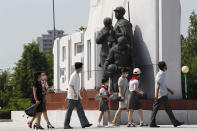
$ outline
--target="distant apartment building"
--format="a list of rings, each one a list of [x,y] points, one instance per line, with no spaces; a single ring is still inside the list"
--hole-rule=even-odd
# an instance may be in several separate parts
[[[50,51],[53,47],[54,41],[54,31],[52,30],[48,30],[48,34],[43,34],[42,36],[37,38],[37,42],[39,43],[39,50],[42,51],[46,52]],[[55,33],[56,38],[59,38],[65,36],[64,31],[62,30],[56,30]]]

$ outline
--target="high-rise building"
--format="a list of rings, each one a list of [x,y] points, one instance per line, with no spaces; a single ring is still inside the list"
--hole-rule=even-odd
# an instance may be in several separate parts
[[[39,47],[40,51],[48,52],[49,51],[53,48],[54,40],[54,30],[48,30],[48,34],[44,34],[40,37],[37,38],[37,42],[39,43]],[[56,38],[62,37],[65,36],[64,31],[62,30],[56,30],[55,33]]]

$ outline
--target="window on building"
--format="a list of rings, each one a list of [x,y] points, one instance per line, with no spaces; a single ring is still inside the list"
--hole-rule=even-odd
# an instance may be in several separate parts
[[[65,68],[60,68],[60,76],[64,76],[64,74]]]
[[[85,47],[81,44],[82,45],[77,45],[77,53],[82,53],[83,51],[83,47]]]
[[[88,48],[87,53],[87,66],[88,64],[87,69],[87,73],[88,81],[91,77],[91,40],[88,40],[87,43],[87,50]]]
[[[84,46],[81,42],[79,43],[75,43],[74,54],[76,55],[83,52]]]
[[[66,47],[64,45],[62,48],[62,61],[65,61],[66,57]]]
[[[64,76],[62,79],[62,83],[66,82],[65,81]]]

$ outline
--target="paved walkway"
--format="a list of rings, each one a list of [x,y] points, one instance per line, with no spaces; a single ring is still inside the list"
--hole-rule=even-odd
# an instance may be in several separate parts
[[[126,126],[122,126],[115,128],[98,128],[94,126],[90,128],[88,128],[82,129],[82,128],[78,126],[79,127],[73,127],[75,128],[71,131],[113,131],[129,131],[133,130],[131,131],[197,131],[197,125],[186,125],[176,128],[175,128],[170,125],[161,125],[161,127],[159,128],[142,127],[128,128]],[[0,122],[0,131],[30,131],[33,129],[29,129],[25,123],[6,122]],[[62,125],[55,124],[53,125],[57,128],[52,131],[66,131],[64,130]],[[46,127],[46,125],[43,125],[43,127]]]

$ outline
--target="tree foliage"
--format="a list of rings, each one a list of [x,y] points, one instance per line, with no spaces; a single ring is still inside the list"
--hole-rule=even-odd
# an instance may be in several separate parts
[[[9,99],[12,95],[12,91],[11,80],[11,73],[10,75],[9,70],[7,70],[3,71],[0,75],[0,106],[1,108],[6,106],[7,104],[8,106]]]
[[[25,98],[30,98],[32,94],[32,86],[34,82],[34,74],[38,71],[45,71],[47,70],[49,66],[47,61],[46,54],[42,52],[39,51],[39,47],[37,43],[33,42],[24,46],[24,51],[23,51],[21,59],[16,63],[16,67],[14,68],[13,79],[14,92],[13,93],[14,97]]]
[[[190,25],[188,29],[188,36],[184,38],[183,34],[182,36],[181,34],[181,42],[182,48],[181,46],[182,51],[181,52],[182,62],[182,66],[186,65],[189,66],[190,70],[188,74],[188,81],[189,97],[191,98],[193,93],[196,91],[197,87],[197,15],[194,11],[191,13],[190,20]],[[184,80],[182,76],[182,84],[184,88]]]
[[[38,71],[45,71],[48,76],[49,87],[53,85],[53,55],[51,50],[49,53],[40,52],[39,50],[39,46],[36,42],[32,42],[25,45],[24,46],[24,50],[22,54],[21,58],[16,64],[13,70],[13,74],[6,70],[1,73],[0,78],[0,106],[4,108],[8,108],[14,110],[23,110],[29,106],[30,106],[30,99],[32,96],[32,86],[35,80],[34,79],[34,74]]]

